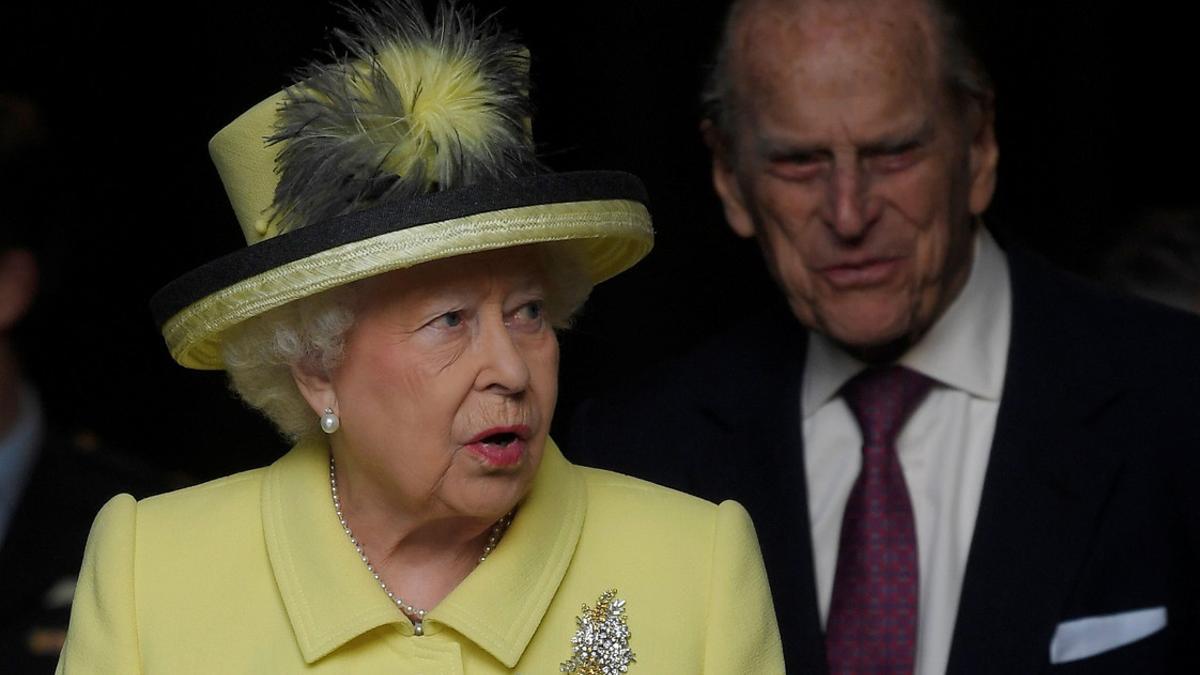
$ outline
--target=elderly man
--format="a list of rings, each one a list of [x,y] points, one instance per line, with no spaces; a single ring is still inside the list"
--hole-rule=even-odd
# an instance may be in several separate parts
[[[1200,467],[1200,427],[1191,420],[1200,401],[1200,326],[1192,318],[1100,293],[1016,251],[1003,251],[979,222],[993,194],[997,162],[989,81],[965,44],[954,16],[937,0],[745,0],[731,9],[710,90],[705,134],[713,153],[713,180],[733,231],[758,241],[787,305],[750,320],[628,390],[585,404],[574,416],[571,451],[576,459],[640,475],[714,499],[737,498],[748,506],[759,529],[790,672],[987,673],[1080,672],[1200,672],[1200,651],[1186,643],[1196,634],[1200,505],[1190,481]]]

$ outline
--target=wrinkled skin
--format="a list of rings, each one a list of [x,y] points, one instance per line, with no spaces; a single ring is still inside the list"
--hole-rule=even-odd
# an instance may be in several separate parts
[[[920,0],[908,2],[760,2],[740,20],[731,67],[736,109],[727,136],[711,126],[705,132],[714,153],[713,176],[730,225],[739,236],[756,238],[797,319],[869,362],[893,358],[922,336],[962,288],[970,268],[975,217],[983,212],[993,195],[997,154],[989,106],[955,102],[944,82],[934,40]]]
[[[346,335],[343,357],[333,373],[293,372],[315,415],[328,406],[340,416],[341,427],[331,438],[344,510],[375,561],[402,550],[427,549],[436,556],[462,550],[463,574],[471,568],[489,528],[528,492],[542,457],[557,396],[558,346],[554,331],[540,311],[546,290],[536,251],[524,248],[461,256],[388,273],[363,282],[358,289],[355,323]],[[490,429],[517,426],[526,429],[517,459],[498,464],[470,448],[474,438]]]

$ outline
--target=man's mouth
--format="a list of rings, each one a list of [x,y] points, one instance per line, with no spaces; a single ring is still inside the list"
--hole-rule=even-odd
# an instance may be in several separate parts
[[[820,270],[821,274],[831,286],[839,290],[848,290],[858,288],[864,288],[881,284],[889,280],[895,272],[899,269],[901,258],[895,257],[879,257],[827,266]]]

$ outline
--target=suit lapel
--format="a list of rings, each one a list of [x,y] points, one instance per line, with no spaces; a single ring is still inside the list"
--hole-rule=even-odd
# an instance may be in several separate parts
[[[948,668],[950,673],[1001,672],[1038,672],[1048,663],[1049,645],[1100,510],[1119,466],[1119,453],[1090,423],[1122,393],[1111,373],[1100,370],[1112,363],[1112,355],[1097,352],[1100,342],[1087,334],[1092,328],[1070,317],[1079,303],[1061,279],[1035,261],[1010,254],[1010,267],[1013,289],[1013,323],[1004,391],[966,570]]]
[[[771,314],[751,335],[751,347],[742,352],[752,356],[739,366],[740,386],[731,386],[723,397],[727,403],[717,415],[728,422],[731,433],[726,447],[744,449],[747,455],[736,457],[720,480],[740,486],[736,496],[752,514],[767,567],[789,672],[825,673],[824,644],[817,605],[800,418],[800,389],[807,335],[785,307]],[[729,398],[729,391],[736,392],[736,401]]]

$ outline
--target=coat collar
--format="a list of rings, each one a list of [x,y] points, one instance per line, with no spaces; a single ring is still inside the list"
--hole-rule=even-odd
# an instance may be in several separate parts
[[[586,513],[586,488],[580,472],[564,459],[556,445],[548,439],[540,468],[530,493],[520,506],[502,542],[483,564],[431,611],[428,620],[451,627],[490,653],[509,668],[515,666],[541,622],[569,566],[582,530]]]
[[[411,627],[381,591],[346,538],[332,508],[328,478],[328,449],[323,439],[301,443],[267,470],[262,493],[261,508],[267,552],[286,610],[305,661],[313,663],[349,641],[376,628],[390,625],[403,636],[413,636]],[[535,482],[496,551],[426,616],[427,636],[449,628],[473,642],[511,669],[521,657],[555,594],[571,560],[585,518],[586,502],[583,480],[576,469],[565,460],[553,441],[548,440]]]
[[[811,538],[808,534],[808,501],[800,418],[801,386],[808,334],[781,298],[742,324],[725,341],[714,344],[703,360],[712,368],[696,370],[704,375],[694,383],[704,416],[728,434],[718,442],[729,451],[694,466],[693,486],[706,486],[698,493],[738,499],[752,513],[767,569],[779,627],[784,639],[785,663],[789,672],[826,672],[824,642],[817,602]]]
[[[1105,336],[1106,327],[1091,316],[1089,293],[1039,262],[1015,252],[1009,256],[1013,293],[1013,330],[1004,389],[963,586],[947,672],[970,672],[974,665],[987,662],[1000,672],[1035,672],[1045,665],[1052,631],[1060,616],[1099,514],[1121,464],[1121,449],[1094,424],[1129,385],[1117,370],[1121,355],[1112,351]]]

